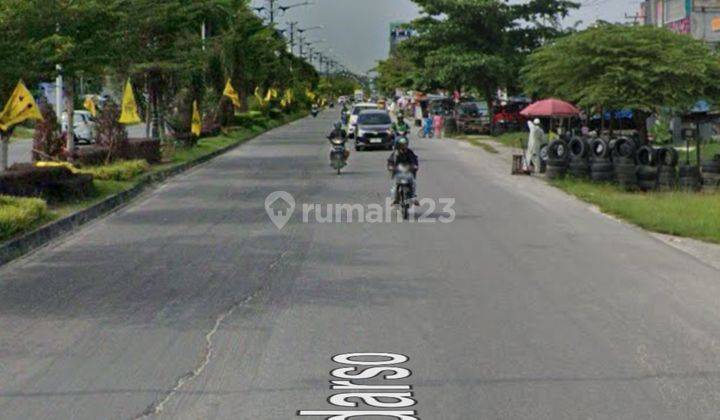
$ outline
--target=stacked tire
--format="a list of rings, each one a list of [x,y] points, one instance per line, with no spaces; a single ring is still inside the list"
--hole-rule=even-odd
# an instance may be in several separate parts
[[[619,138],[614,143],[611,151],[612,155],[615,174],[615,178],[620,187],[629,190],[636,190],[638,187],[638,177],[635,157],[637,149],[635,142],[626,138]]]
[[[714,193],[720,191],[720,155],[716,155],[714,159],[704,162],[702,166],[702,188],[704,192]]]
[[[638,148],[636,154],[636,161],[638,165],[636,170],[639,188],[643,191],[655,191],[658,187],[658,182],[659,174],[657,164],[657,151],[651,146],[644,145]]]
[[[593,181],[598,182],[611,182],[615,179],[613,163],[610,158],[610,150],[608,142],[601,138],[595,138],[590,143],[590,157],[591,161],[590,170],[590,176]]]
[[[539,152],[539,156],[540,164],[539,173],[544,174],[545,174],[547,170],[547,166],[549,158],[548,153],[549,145],[547,144],[543,144],[545,145],[542,145]]]
[[[548,154],[547,168],[546,175],[548,179],[558,179],[564,177],[567,172],[568,166],[569,149],[567,143],[561,140],[557,140],[550,143],[547,150]]]
[[[674,148],[666,147],[667,148],[662,148],[657,151],[656,159],[658,164],[658,190],[663,191],[671,191],[677,189],[678,183],[678,179],[677,166],[679,158],[678,152]]]
[[[698,167],[693,165],[683,165],[679,167],[679,187],[682,191],[689,192],[696,192],[700,190],[701,186],[701,179],[700,172]]]
[[[575,137],[568,144],[569,153],[570,159],[568,173],[575,178],[584,179],[588,179],[590,176],[590,171],[589,156],[590,148],[587,142],[583,139]]]

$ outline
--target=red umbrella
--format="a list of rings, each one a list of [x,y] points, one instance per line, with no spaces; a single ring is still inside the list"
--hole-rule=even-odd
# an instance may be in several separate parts
[[[521,115],[528,117],[571,117],[580,115],[580,110],[570,103],[557,99],[552,98],[539,101],[532,104],[521,111]]]

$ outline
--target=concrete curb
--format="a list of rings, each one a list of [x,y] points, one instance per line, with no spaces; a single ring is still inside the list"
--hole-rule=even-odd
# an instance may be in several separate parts
[[[101,218],[109,213],[122,207],[136,198],[148,188],[165,180],[211,160],[230,151],[255,138],[272,130],[271,129],[242,140],[191,161],[174,166],[158,172],[148,174],[141,178],[138,184],[127,190],[109,197],[94,205],[66,217],[50,223],[19,237],[0,244],[0,267],[37,249],[91,221]],[[295,119],[273,129],[281,127],[297,120]]]

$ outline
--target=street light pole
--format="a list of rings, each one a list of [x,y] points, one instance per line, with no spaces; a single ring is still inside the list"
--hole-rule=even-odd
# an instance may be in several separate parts
[[[290,34],[289,32],[290,44],[290,53],[294,55],[295,39],[295,34],[297,22],[289,22],[289,26]]]

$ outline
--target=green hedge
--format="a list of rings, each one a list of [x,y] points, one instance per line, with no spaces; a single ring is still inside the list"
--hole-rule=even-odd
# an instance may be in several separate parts
[[[20,232],[27,231],[40,222],[49,217],[47,203],[41,199],[12,197],[0,195],[0,240],[5,240]]]

